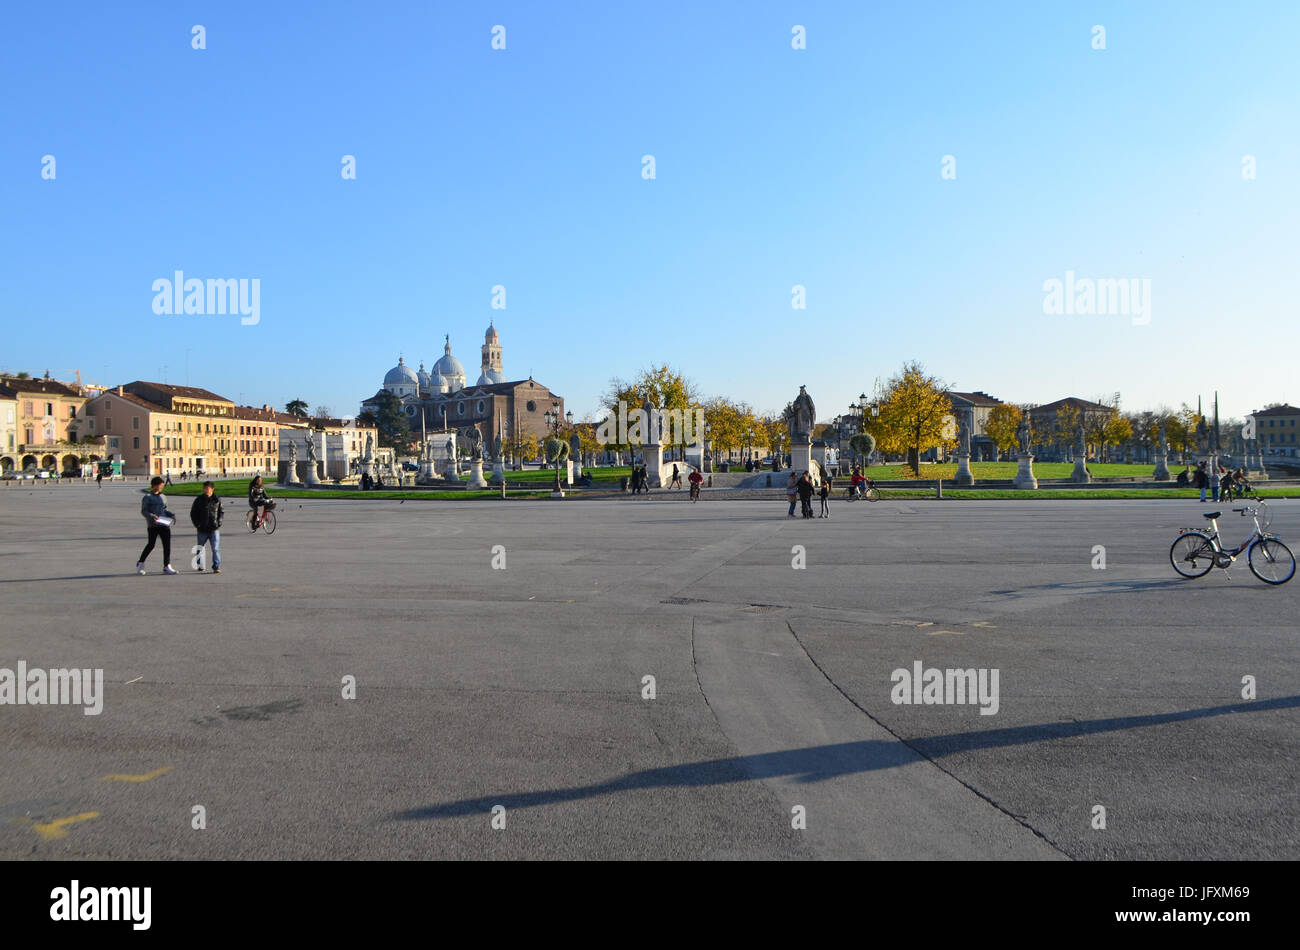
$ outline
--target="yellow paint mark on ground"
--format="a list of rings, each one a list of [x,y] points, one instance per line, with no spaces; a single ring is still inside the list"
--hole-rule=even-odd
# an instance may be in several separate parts
[[[67,835],[67,826],[79,822],[100,817],[98,812],[87,812],[73,816],[56,820],[48,823],[33,825],[34,829],[42,839],[47,841],[61,838]]]
[[[102,780],[130,782],[136,783],[148,781],[172,770],[173,766],[166,766],[144,774],[139,775],[119,774],[112,774],[104,776]]]
[[[915,624],[919,628],[934,626],[933,622],[919,622]]]
[[[957,631],[941,629],[936,630],[926,631],[928,635],[965,635],[964,631]]]
[[[996,629],[996,626],[990,623],[983,621],[976,621],[972,623],[972,626],[979,628],[985,628]]]

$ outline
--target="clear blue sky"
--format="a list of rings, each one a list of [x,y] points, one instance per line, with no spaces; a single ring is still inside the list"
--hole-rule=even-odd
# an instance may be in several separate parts
[[[565,396],[576,414],[595,409],[609,378],[667,360],[703,390],[779,409],[806,383],[825,419],[911,358],[954,385],[1021,402],[1121,392],[1126,409],[1195,400],[1219,387],[1227,415],[1300,397],[1295,376],[1300,236],[1300,3],[978,3],[745,2],[740,3],[169,3],[10,5],[0,34],[3,329],[0,368],[116,383],[141,378],[188,382],[255,404],[300,398],[352,415],[397,359],[434,361],[445,334],[474,379],[484,327],[496,317],[510,379],[533,375]],[[180,269],[189,277],[260,278],[261,323],[244,327],[232,316],[154,316],[152,282]],[[1151,323],[1141,327],[1125,316],[1045,316],[1042,283],[1070,270],[1082,277],[1151,279]],[[508,309],[490,310],[492,285],[507,287]],[[792,25],[807,27],[807,50],[791,50]],[[357,180],[340,178],[342,155],[356,155]],[[791,310],[792,285],[807,287],[807,310]],[[207,50],[191,49],[191,25],[205,25]],[[655,155],[657,180],[641,179],[641,155]],[[507,50],[490,49],[493,25],[506,26]],[[1106,51],[1090,48],[1093,25],[1106,26]],[[41,180],[43,155],[56,156],[57,179]],[[942,156],[956,156],[956,180],[940,178]],[[1258,179],[1242,180],[1245,154],[1256,156]]]

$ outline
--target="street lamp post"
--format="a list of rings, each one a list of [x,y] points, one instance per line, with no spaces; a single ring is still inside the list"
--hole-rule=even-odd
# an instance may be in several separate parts
[[[754,461],[753,454],[753,430],[752,427],[747,428],[746,436],[747,442],[747,454],[749,463],[752,467]]]
[[[704,427],[705,441],[704,450],[705,448],[705,454],[702,460],[706,472],[712,474],[713,468],[711,434],[711,425],[706,422]]]

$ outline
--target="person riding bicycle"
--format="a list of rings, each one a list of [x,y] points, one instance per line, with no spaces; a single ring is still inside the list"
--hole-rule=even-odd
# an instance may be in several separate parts
[[[854,497],[859,497],[864,493],[866,479],[859,468],[854,468],[851,478],[851,491]]]
[[[693,469],[688,476],[688,480],[690,484],[690,496],[693,500],[698,498],[703,480],[702,474],[697,470]]]
[[[269,507],[273,507],[273,502],[266,493],[260,475],[258,475],[249,483],[248,496],[249,505],[254,514],[254,523],[260,523],[264,510]]]

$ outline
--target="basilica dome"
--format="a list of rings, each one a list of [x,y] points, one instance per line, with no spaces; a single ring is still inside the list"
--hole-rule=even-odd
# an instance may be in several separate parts
[[[419,385],[419,380],[416,373],[404,364],[404,360],[399,356],[398,365],[392,368],[386,375],[384,379],[384,386],[405,385]]]

